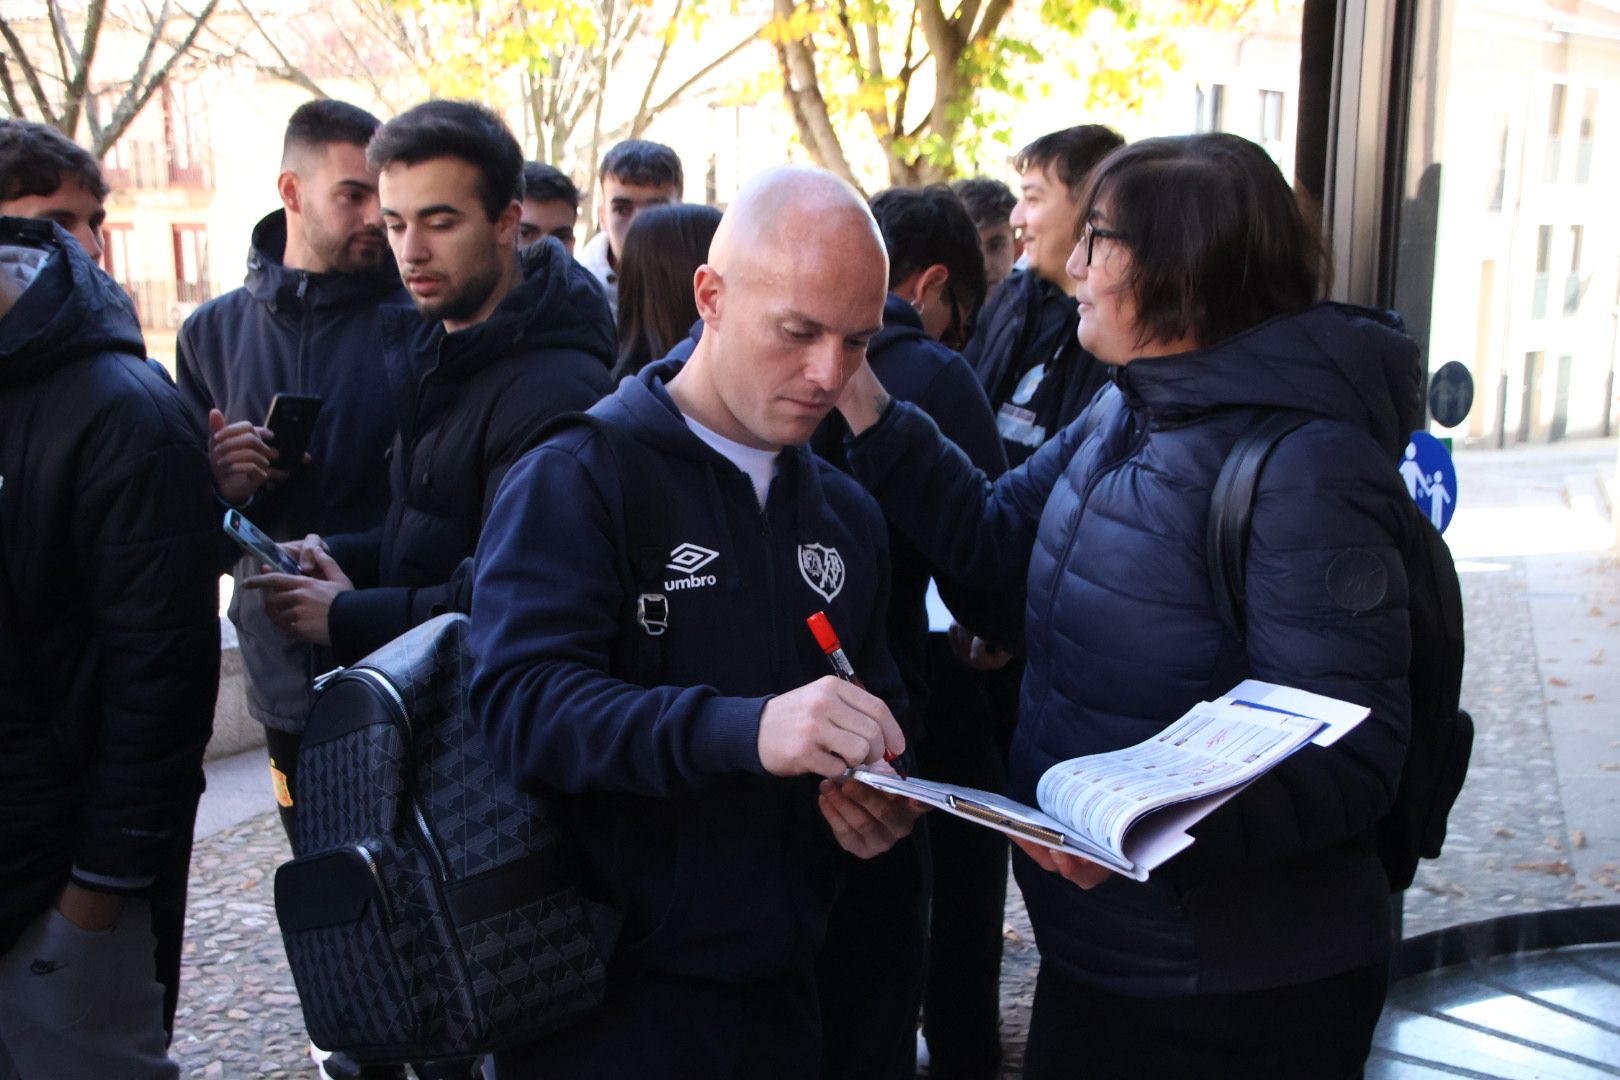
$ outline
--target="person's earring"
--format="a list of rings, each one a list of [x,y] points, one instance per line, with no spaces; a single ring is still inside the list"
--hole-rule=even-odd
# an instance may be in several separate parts
[[[910,303],[916,313],[920,316],[922,315],[926,304],[925,296],[919,293],[918,298]]]

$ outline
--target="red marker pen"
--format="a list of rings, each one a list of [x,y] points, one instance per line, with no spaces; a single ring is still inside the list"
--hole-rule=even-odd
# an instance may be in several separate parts
[[[807,622],[818,644],[824,652],[835,676],[864,690],[864,685],[856,674],[825,612],[819,611],[807,618]],[[883,757],[891,765],[895,764],[897,756],[885,750]],[[895,771],[903,779],[909,779],[904,772],[895,765]]]

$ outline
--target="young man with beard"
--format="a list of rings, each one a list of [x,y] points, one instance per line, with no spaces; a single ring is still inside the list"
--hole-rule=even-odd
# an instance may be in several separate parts
[[[874,504],[845,476],[804,448],[882,324],[888,265],[873,218],[858,193],[824,171],[784,167],[755,177],[729,206],[693,287],[707,329],[689,360],[650,364],[593,411],[658,464],[671,543],[667,612],[657,686],[626,681],[615,664],[643,629],[620,623],[629,592],[619,573],[629,515],[655,510],[626,506],[624,476],[603,433],[580,426],[563,432],[520,461],[501,492],[479,548],[472,624],[472,704],[500,767],[521,783],[550,789],[578,840],[588,884],[625,916],[602,1007],[549,1038],[496,1055],[497,1077],[817,1077],[820,1040],[814,961],[840,876],[840,847],[869,858],[910,832],[917,811],[860,785],[833,782],[848,767],[905,750],[895,717],[905,696],[885,641],[888,587],[887,530]],[[805,618],[824,608],[866,689],[833,678]]]
[[[277,189],[283,208],[264,218],[254,230],[245,285],[203,305],[182,325],[178,340],[178,381],[184,400],[209,435],[209,457],[216,493],[277,540],[292,540],[311,533],[375,528],[387,508],[385,454],[396,426],[390,403],[375,388],[385,382],[379,308],[405,299],[388,256],[378,203],[376,171],[365,163],[364,148],[379,123],[370,113],[343,102],[323,99],[300,106],[288,121]],[[221,535],[221,570],[233,564],[237,587],[228,612],[238,632],[249,713],[266,728],[273,789],[290,836],[298,741],[311,701],[310,680],[333,665],[322,652],[286,639],[266,618],[261,596],[240,586],[259,569]],[[283,461],[263,423],[277,393],[318,396],[323,401],[304,462]]]
[[[600,290],[558,242],[541,241],[518,257],[516,249],[521,212],[523,156],[505,123],[482,105],[430,100],[384,125],[369,144],[367,162],[379,175],[381,212],[400,273],[419,313],[391,308],[382,327],[390,393],[400,424],[390,463],[390,503],[382,527],[367,533],[309,537],[288,546],[305,568],[302,575],[266,573],[245,584],[265,596],[269,617],[293,640],[329,646],[338,662],[349,664],[435,614],[468,606],[471,557],[504,475],[551,418],[590,407],[609,389],[608,371],[614,355],[614,329]]]

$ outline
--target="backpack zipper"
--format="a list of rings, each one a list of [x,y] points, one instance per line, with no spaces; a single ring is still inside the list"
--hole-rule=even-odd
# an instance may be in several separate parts
[[[387,703],[391,705],[397,722],[402,728],[409,746],[411,734],[409,716],[402,695],[392,681],[380,672],[366,667],[354,667],[347,670],[350,674],[361,677],[382,693]],[[411,811],[419,838],[434,864],[439,882],[447,882],[449,878],[448,865],[433,835],[419,803],[413,795],[410,799]]]
[[[376,886],[378,901],[386,924],[392,926],[394,921],[380,869],[372,852],[363,844],[356,844],[351,846],[352,850],[358,853],[364,862]]]

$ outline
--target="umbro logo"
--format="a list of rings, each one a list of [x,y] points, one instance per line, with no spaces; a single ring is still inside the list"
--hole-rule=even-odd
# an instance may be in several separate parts
[[[693,573],[706,566],[718,557],[718,552],[692,543],[682,543],[671,551],[670,560],[666,565],[668,569],[683,573]]]
[[[54,960],[35,958],[30,965],[30,973],[39,976],[49,975],[65,966]]]
[[[718,552],[692,543],[682,543],[671,551],[667,568],[685,576],[666,580],[664,586],[667,592],[716,585],[718,580],[715,574],[702,574],[696,573],[718,559]]]

